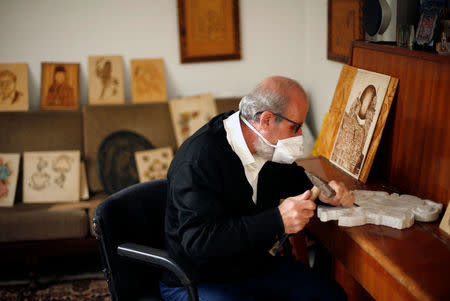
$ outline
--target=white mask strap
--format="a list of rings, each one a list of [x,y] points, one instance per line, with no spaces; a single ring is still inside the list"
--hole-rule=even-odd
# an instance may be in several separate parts
[[[272,144],[260,133],[245,119],[240,115],[240,119],[244,122],[247,127],[248,127],[255,133],[268,145],[275,148],[277,147],[276,145]]]

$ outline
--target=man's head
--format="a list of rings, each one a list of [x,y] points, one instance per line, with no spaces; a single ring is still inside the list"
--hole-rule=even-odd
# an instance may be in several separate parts
[[[305,120],[308,109],[308,102],[306,94],[300,84],[294,80],[284,77],[277,76],[268,78],[262,82],[249,94],[242,99],[239,106],[241,116],[252,124],[254,128],[272,144],[276,144],[280,140],[301,135],[302,131],[299,127]],[[263,142],[261,138],[249,131],[245,131],[248,141],[250,151],[259,155],[267,159],[271,158],[274,149]]]
[[[54,79],[55,83],[59,85],[63,84],[65,82],[66,78],[66,71],[64,67],[65,66],[56,66],[55,68]]]
[[[8,70],[3,70],[1,71],[0,72],[0,99],[6,99],[12,95],[16,89],[16,82],[17,78],[16,78],[15,74]]]
[[[361,95],[360,100],[361,105],[358,114],[359,118],[364,119],[366,118],[367,113],[368,109],[372,103],[376,96],[376,90],[374,86],[372,85],[368,85],[364,90]]]

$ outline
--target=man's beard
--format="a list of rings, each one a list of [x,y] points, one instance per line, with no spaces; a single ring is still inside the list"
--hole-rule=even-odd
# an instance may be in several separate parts
[[[257,137],[257,138],[253,144],[253,146],[256,152],[255,155],[260,157],[264,159],[269,161],[272,159],[275,148],[272,147],[268,145],[258,136]]]

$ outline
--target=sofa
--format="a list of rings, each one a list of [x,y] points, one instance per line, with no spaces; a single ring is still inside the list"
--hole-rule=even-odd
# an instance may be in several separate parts
[[[21,153],[25,151],[68,150],[80,150],[82,159],[86,165],[90,199],[76,203],[64,204],[26,204],[22,202],[22,178],[20,172],[18,181],[14,206],[9,208],[0,208],[0,265],[1,269],[0,276],[6,276],[20,264],[25,271],[34,274],[39,273],[43,262],[49,262],[49,258],[65,256],[72,258],[77,255],[98,256],[97,245],[92,226],[92,220],[96,207],[106,196],[97,174],[97,151],[103,139],[113,132],[121,130],[131,130],[146,137],[156,147],[170,146],[176,152],[176,143],[167,102],[96,106],[84,106],[81,111],[38,111],[16,112],[0,112],[0,153]],[[239,98],[221,98],[216,100],[218,112],[224,112],[238,109]]]

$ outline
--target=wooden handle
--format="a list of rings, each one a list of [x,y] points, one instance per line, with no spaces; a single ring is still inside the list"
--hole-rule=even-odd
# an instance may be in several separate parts
[[[309,199],[312,201],[316,201],[315,200],[319,195],[320,191],[316,186],[313,186],[312,190],[311,188],[311,194]]]

